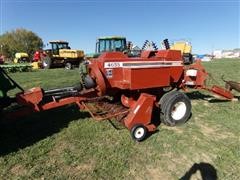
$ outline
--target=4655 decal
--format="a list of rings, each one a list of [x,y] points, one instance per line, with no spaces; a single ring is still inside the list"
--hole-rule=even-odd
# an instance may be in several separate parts
[[[104,64],[104,68],[118,68],[122,67],[122,62],[105,62]]]

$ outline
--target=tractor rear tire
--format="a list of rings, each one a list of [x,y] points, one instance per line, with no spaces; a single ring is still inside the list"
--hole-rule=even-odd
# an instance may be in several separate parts
[[[171,91],[163,96],[160,100],[160,105],[161,109],[160,116],[161,121],[168,126],[173,126],[180,125],[186,122],[189,118],[191,114],[191,103],[189,99],[185,94],[178,91]]]
[[[50,69],[52,64],[52,60],[49,56],[45,56],[47,57],[44,57],[42,61],[42,65],[44,69]]]
[[[133,139],[139,142],[144,140],[146,138],[147,134],[147,128],[145,126],[141,125],[137,124],[139,125],[135,125],[131,130],[131,135]]]

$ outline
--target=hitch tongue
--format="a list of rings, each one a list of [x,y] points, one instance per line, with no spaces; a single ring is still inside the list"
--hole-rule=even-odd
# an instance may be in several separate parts
[[[206,89],[209,91],[215,94],[230,100],[234,98],[234,96],[230,91],[218,86],[214,85],[211,89]]]
[[[84,88],[80,85],[76,85],[78,86],[68,87],[56,89],[52,89],[44,91],[44,97],[50,97],[54,96],[57,99],[59,99],[67,97],[73,96],[77,94],[79,94],[79,92]]]
[[[228,100],[232,100],[234,97],[234,96],[231,92],[232,89],[234,89],[240,92],[240,83],[238,83],[231,81],[225,81],[224,79],[222,80],[226,82],[226,84],[225,88],[224,88],[214,85],[211,87],[207,87],[206,85],[206,81],[208,78],[212,78],[213,79],[207,72],[199,59],[198,61],[197,59],[196,63],[192,64],[185,69],[184,79],[183,84],[183,86],[196,89],[203,89],[222,97],[228,99]],[[238,85],[238,86],[236,85],[237,83]]]

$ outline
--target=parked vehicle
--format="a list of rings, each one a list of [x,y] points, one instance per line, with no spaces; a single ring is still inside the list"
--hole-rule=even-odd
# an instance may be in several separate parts
[[[79,66],[80,62],[84,59],[84,51],[80,50],[75,50],[71,49],[68,42],[66,41],[62,41],[59,40],[55,41],[51,41],[49,42],[50,46],[50,48],[42,51],[43,50],[36,51],[34,55],[33,61],[36,62],[41,62],[43,68],[46,69],[52,68],[55,67],[64,67],[67,69],[72,69],[73,66]]]

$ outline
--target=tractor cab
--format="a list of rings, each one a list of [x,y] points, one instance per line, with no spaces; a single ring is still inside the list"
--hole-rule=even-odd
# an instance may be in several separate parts
[[[112,52],[117,51],[122,52],[126,50],[127,50],[127,45],[126,38],[124,37],[119,37],[113,36],[115,37],[110,36],[112,37],[102,37],[98,38],[96,44],[96,48],[95,53],[110,52]]]
[[[69,47],[69,43],[65,41],[51,41],[49,42],[51,46],[50,52],[51,51],[53,55],[59,55],[59,50],[62,49],[72,49]]]
[[[116,51],[120,52],[124,52],[128,50],[126,38],[125,37],[113,36],[109,36],[107,37],[102,37],[98,38],[96,44],[95,53],[92,53],[86,54],[86,58],[89,59],[93,58],[97,58],[101,53],[106,52],[116,52]]]
[[[95,58],[99,57],[100,54],[106,52],[122,52],[128,55],[129,56],[136,56],[132,51],[131,53],[132,43],[133,42],[128,41],[128,43],[125,37],[117,36],[108,36],[106,37],[101,37],[97,39],[96,44],[95,53],[91,53],[84,55],[86,56],[84,57],[88,59]]]

